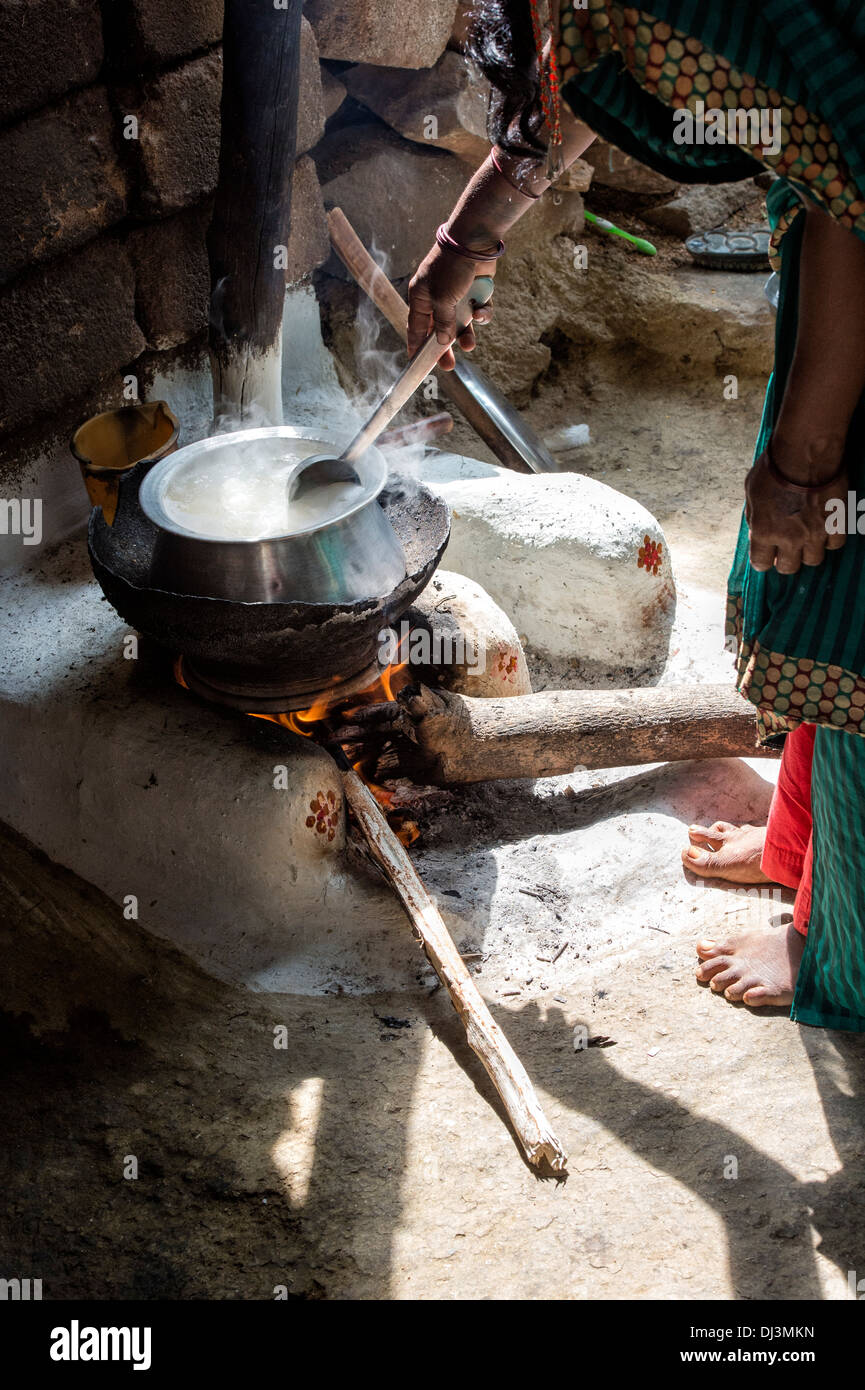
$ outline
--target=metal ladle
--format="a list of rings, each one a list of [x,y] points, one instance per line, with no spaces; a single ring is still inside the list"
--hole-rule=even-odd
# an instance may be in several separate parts
[[[290,503],[315,487],[340,482],[361,482],[353,465],[374,442],[392,419],[408,401],[435,366],[446,349],[438,340],[435,329],[389,389],[373,413],[339,457],[320,454],[304,460],[290,478],[288,485],[288,499]],[[457,337],[472,323],[472,311],[485,305],[493,295],[494,283],[492,277],[482,276],[475,279],[468,294],[456,305]]]

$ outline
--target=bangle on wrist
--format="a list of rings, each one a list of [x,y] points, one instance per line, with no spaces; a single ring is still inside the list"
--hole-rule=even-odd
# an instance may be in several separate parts
[[[843,464],[836,474],[826,481],[811,485],[799,484],[784,476],[777,467],[774,460],[770,441],[766,449],[766,455],[768,471],[774,480],[785,488],[799,494],[815,494],[841,481],[845,475],[845,468]]]
[[[444,223],[436,229],[435,240],[441,248],[450,251],[474,262],[485,263],[497,261],[505,252],[505,245],[503,241],[499,240],[496,250],[483,252],[475,251],[452,237]]]
[[[531,192],[519,186],[514,179],[502,167],[500,161],[499,153],[496,146],[492,146],[490,154],[490,158],[493,166],[497,173],[503,178],[519,193],[523,196],[530,199],[535,200],[539,199],[542,195],[542,193]]]

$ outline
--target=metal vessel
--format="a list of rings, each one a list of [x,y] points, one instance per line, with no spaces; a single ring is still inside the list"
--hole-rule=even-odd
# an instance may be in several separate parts
[[[377,499],[387,479],[387,464],[381,452],[369,448],[355,464],[360,486],[349,503],[318,521],[287,533],[254,540],[227,539],[187,529],[172,513],[166,498],[171,484],[203,466],[230,461],[253,446],[257,458],[283,459],[287,446],[294,446],[300,470],[309,456],[339,447],[339,441],[320,432],[287,425],[218,435],[185,446],[150,468],[140,485],[138,500],[142,510],[157,531],[150,578],[150,586],[172,592],[250,603],[304,603],[347,604],[383,597],[399,585],[406,573],[405,554],[393,528]]]

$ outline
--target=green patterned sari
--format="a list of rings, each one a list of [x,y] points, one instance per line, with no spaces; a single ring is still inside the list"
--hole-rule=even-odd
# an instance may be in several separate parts
[[[770,438],[791,365],[797,334],[799,269],[805,205],[814,203],[865,240],[865,4],[858,0],[727,0],[713,4],[690,0],[654,0],[652,13],[603,0],[561,0],[558,57],[566,102],[594,131],[646,164],[680,182],[717,182],[750,177],[765,165],[778,175],[767,200],[772,230],[772,265],[781,273],[775,360],[754,457],[762,452]],[[802,1022],[865,1032],[865,858],[859,833],[865,811],[865,536],[849,535],[843,549],[827,553],[824,563],[789,576],[752,571],[748,559],[748,534],[743,515],[728,591],[727,634],[737,657],[737,689],[756,707],[758,736],[774,742],[802,722],[817,723],[812,780],[814,875],[811,918],[793,1013]],[[683,145],[673,139],[675,111],[769,110],[780,111],[781,148],[770,151],[758,143]],[[865,398],[849,426],[850,486],[861,496],[865,485]]]

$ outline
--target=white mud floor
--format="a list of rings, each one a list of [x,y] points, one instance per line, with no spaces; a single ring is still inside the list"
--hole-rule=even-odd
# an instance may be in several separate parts
[[[847,1299],[849,1270],[864,1269],[865,1046],[860,1038],[793,1026],[783,1013],[735,1007],[695,984],[694,938],[763,915],[779,923],[790,896],[760,900],[685,876],[679,856],[688,822],[764,817],[777,764],[734,760],[629,769],[467,789],[425,815],[414,859],[531,1078],[571,1158],[567,1180],[541,1180],[526,1166],[448,1000],[418,955],[416,986],[403,992],[319,997],[255,994],[218,983],[120,915],[111,902],[8,835],[0,863],[0,930],[5,938],[2,1116],[4,1130],[2,1248],[54,1298],[270,1299],[281,1285],[291,1297],[337,1299]],[[644,502],[665,527],[679,591],[678,618],[665,682],[727,680],[731,669],[720,638],[723,591],[765,380],[742,375],[737,402],[723,401],[720,378],[699,390],[669,366],[634,355],[561,367],[540,385],[527,414],[542,432],[586,421],[593,439],[567,462]],[[762,277],[711,276],[700,291],[754,306]],[[536,686],[567,681],[568,672],[537,668]],[[452,446],[483,455],[460,428]],[[137,1180],[123,1178],[130,1155],[137,1159]],[[418,951],[406,926],[406,956]]]

